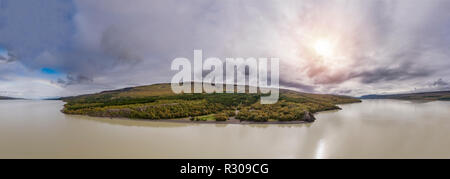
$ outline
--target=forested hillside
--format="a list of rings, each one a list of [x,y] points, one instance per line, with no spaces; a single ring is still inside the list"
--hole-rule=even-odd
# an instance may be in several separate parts
[[[154,84],[156,85],[143,86],[103,92],[95,94],[64,98],[62,99],[67,103],[62,111],[67,114],[73,114],[103,117],[121,117],[143,119],[162,119],[189,118],[193,120],[213,120],[224,121],[231,117],[244,121],[255,121],[259,122],[272,121],[299,121],[306,120],[305,116],[319,111],[339,109],[338,104],[360,102],[360,100],[351,97],[343,96],[314,94],[302,93],[289,90],[280,90],[280,98],[277,104],[269,105],[263,105],[259,103],[262,94],[212,93],[214,94],[176,94],[172,93],[170,84]]]

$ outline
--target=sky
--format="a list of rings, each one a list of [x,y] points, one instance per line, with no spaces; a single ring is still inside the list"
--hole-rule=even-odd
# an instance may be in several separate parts
[[[450,89],[450,0],[366,0],[231,0],[221,1],[199,0],[95,0],[0,0],[0,96],[8,96],[28,98],[44,98],[82,94],[133,86],[169,82],[176,72],[170,70],[171,61],[179,56],[193,60],[193,49],[202,49],[204,57],[276,57],[280,59],[280,83],[282,87],[313,93],[326,93],[357,96],[368,94],[382,94],[446,90]]]

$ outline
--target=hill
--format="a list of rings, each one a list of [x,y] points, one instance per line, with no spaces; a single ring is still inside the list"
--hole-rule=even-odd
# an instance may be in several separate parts
[[[17,100],[20,98],[14,98],[10,97],[0,96],[0,100]]]
[[[244,121],[266,122],[269,121],[311,121],[312,117],[312,113],[328,110],[339,109],[338,104],[360,102],[360,100],[351,97],[334,95],[303,93],[284,89],[280,90],[280,98],[277,104],[265,105],[259,104],[261,94],[216,93],[210,94],[173,94],[170,84],[155,84],[153,85],[136,87],[110,91],[105,91],[101,93],[62,98],[66,103],[62,112],[69,114],[85,115],[101,117],[119,117],[145,119],[165,119],[190,118],[197,121],[212,120],[225,121],[231,117]]]
[[[426,92],[416,93],[402,94],[382,95],[368,95],[360,97],[362,99],[392,99],[411,100],[450,100],[450,91],[439,91],[435,92]]]

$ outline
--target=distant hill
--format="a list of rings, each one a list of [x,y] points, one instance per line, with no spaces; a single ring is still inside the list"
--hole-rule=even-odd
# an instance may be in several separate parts
[[[0,96],[0,100],[17,100],[21,98],[14,98],[10,97]]]
[[[120,117],[146,119],[168,119],[192,117],[198,117],[197,120],[203,116],[213,115],[213,117],[205,117],[200,119],[226,119],[234,116],[242,121],[251,121],[264,122],[273,120],[278,121],[283,121],[306,120],[305,116],[317,112],[327,110],[339,109],[338,104],[360,102],[360,100],[352,97],[335,95],[303,93],[284,89],[280,90],[280,98],[278,103],[271,105],[264,105],[258,104],[262,94],[254,94],[220,93],[208,94],[204,93],[198,94],[173,94],[170,84],[153,84],[155,85],[142,86],[102,92],[93,94],[62,98],[67,103],[62,111],[67,114],[73,114],[106,117]]]
[[[402,94],[382,95],[369,95],[361,96],[360,99],[392,99],[411,100],[450,100],[450,91],[439,91],[435,92],[426,92],[416,93]]]

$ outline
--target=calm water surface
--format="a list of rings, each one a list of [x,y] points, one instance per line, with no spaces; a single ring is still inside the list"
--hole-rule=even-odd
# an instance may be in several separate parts
[[[318,120],[311,124],[277,125],[187,124],[125,120],[65,115],[59,112],[64,103],[60,101],[19,101],[0,101],[0,158],[450,158],[450,102],[429,102],[425,103],[391,100],[366,100],[362,103],[342,105],[343,110],[337,111],[323,112],[317,115]]]

